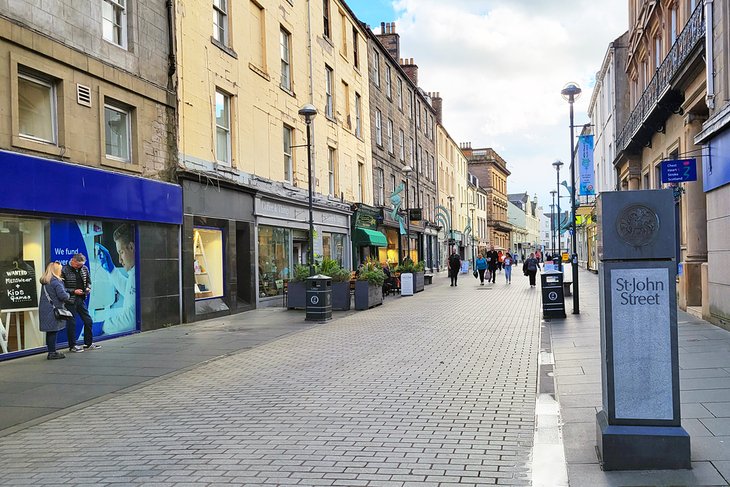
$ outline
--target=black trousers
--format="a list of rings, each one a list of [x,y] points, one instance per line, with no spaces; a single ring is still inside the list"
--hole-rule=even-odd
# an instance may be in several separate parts
[[[484,281],[484,278],[486,270],[487,269],[478,269],[479,277],[481,283],[485,282]]]
[[[58,331],[49,331],[47,332],[46,333],[46,341],[47,349],[48,353],[52,353],[56,351],[56,344]]]
[[[69,348],[76,346],[76,316],[80,317],[83,323],[84,329],[84,345],[89,346],[93,343],[92,328],[92,323],[93,323],[83,298],[77,296],[73,304],[66,304],[66,308],[74,315],[72,319],[67,320],[67,324],[66,328],[68,337],[68,342]]]
[[[492,266],[489,267],[490,275],[488,281],[495,283],[496,281],[496,273],[497,267],[496,265],[492,267]]]
[[[457,285],[457,282],[459,270],[455,270],[451,269],[449,270],[451,281],[451,285]]]
[[[535,286],[536,284],[536,275],[537,271],[530,271],[528,270],[529,281],[531,286]]]

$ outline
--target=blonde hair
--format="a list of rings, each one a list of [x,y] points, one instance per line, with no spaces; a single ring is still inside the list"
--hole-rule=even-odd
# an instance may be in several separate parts
[[[47,266],[45,271],[41,277],[39,281],[43,284],[49,284],[54,277],[61,279],[61,271],[62,267],[59,262],[55,261],[56,262],[50,262]]]

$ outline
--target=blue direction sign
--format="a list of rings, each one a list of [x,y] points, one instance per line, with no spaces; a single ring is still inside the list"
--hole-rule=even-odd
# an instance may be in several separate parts
[[[693,159],[671,160],[662,161],[661,166],[661,180],[662,184],[667,183],[677,183],[697,180],[697,172],[696,159],[692,158]]]

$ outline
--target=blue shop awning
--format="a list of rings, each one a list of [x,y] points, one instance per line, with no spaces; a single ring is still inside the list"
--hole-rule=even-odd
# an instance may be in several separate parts
[[[364,246],[387,247],[387,237],[381,232],[374,230],[363,228],[356,228],[353,240],[358,246]]]

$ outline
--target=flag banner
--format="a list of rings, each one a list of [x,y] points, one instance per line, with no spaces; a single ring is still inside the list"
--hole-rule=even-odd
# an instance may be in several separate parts
[[[593,159],[594,145],[594,140],[593,135],[581,135],[578,142],[579,186],[579,194],[582,196],[595,195],[595,176]]]

